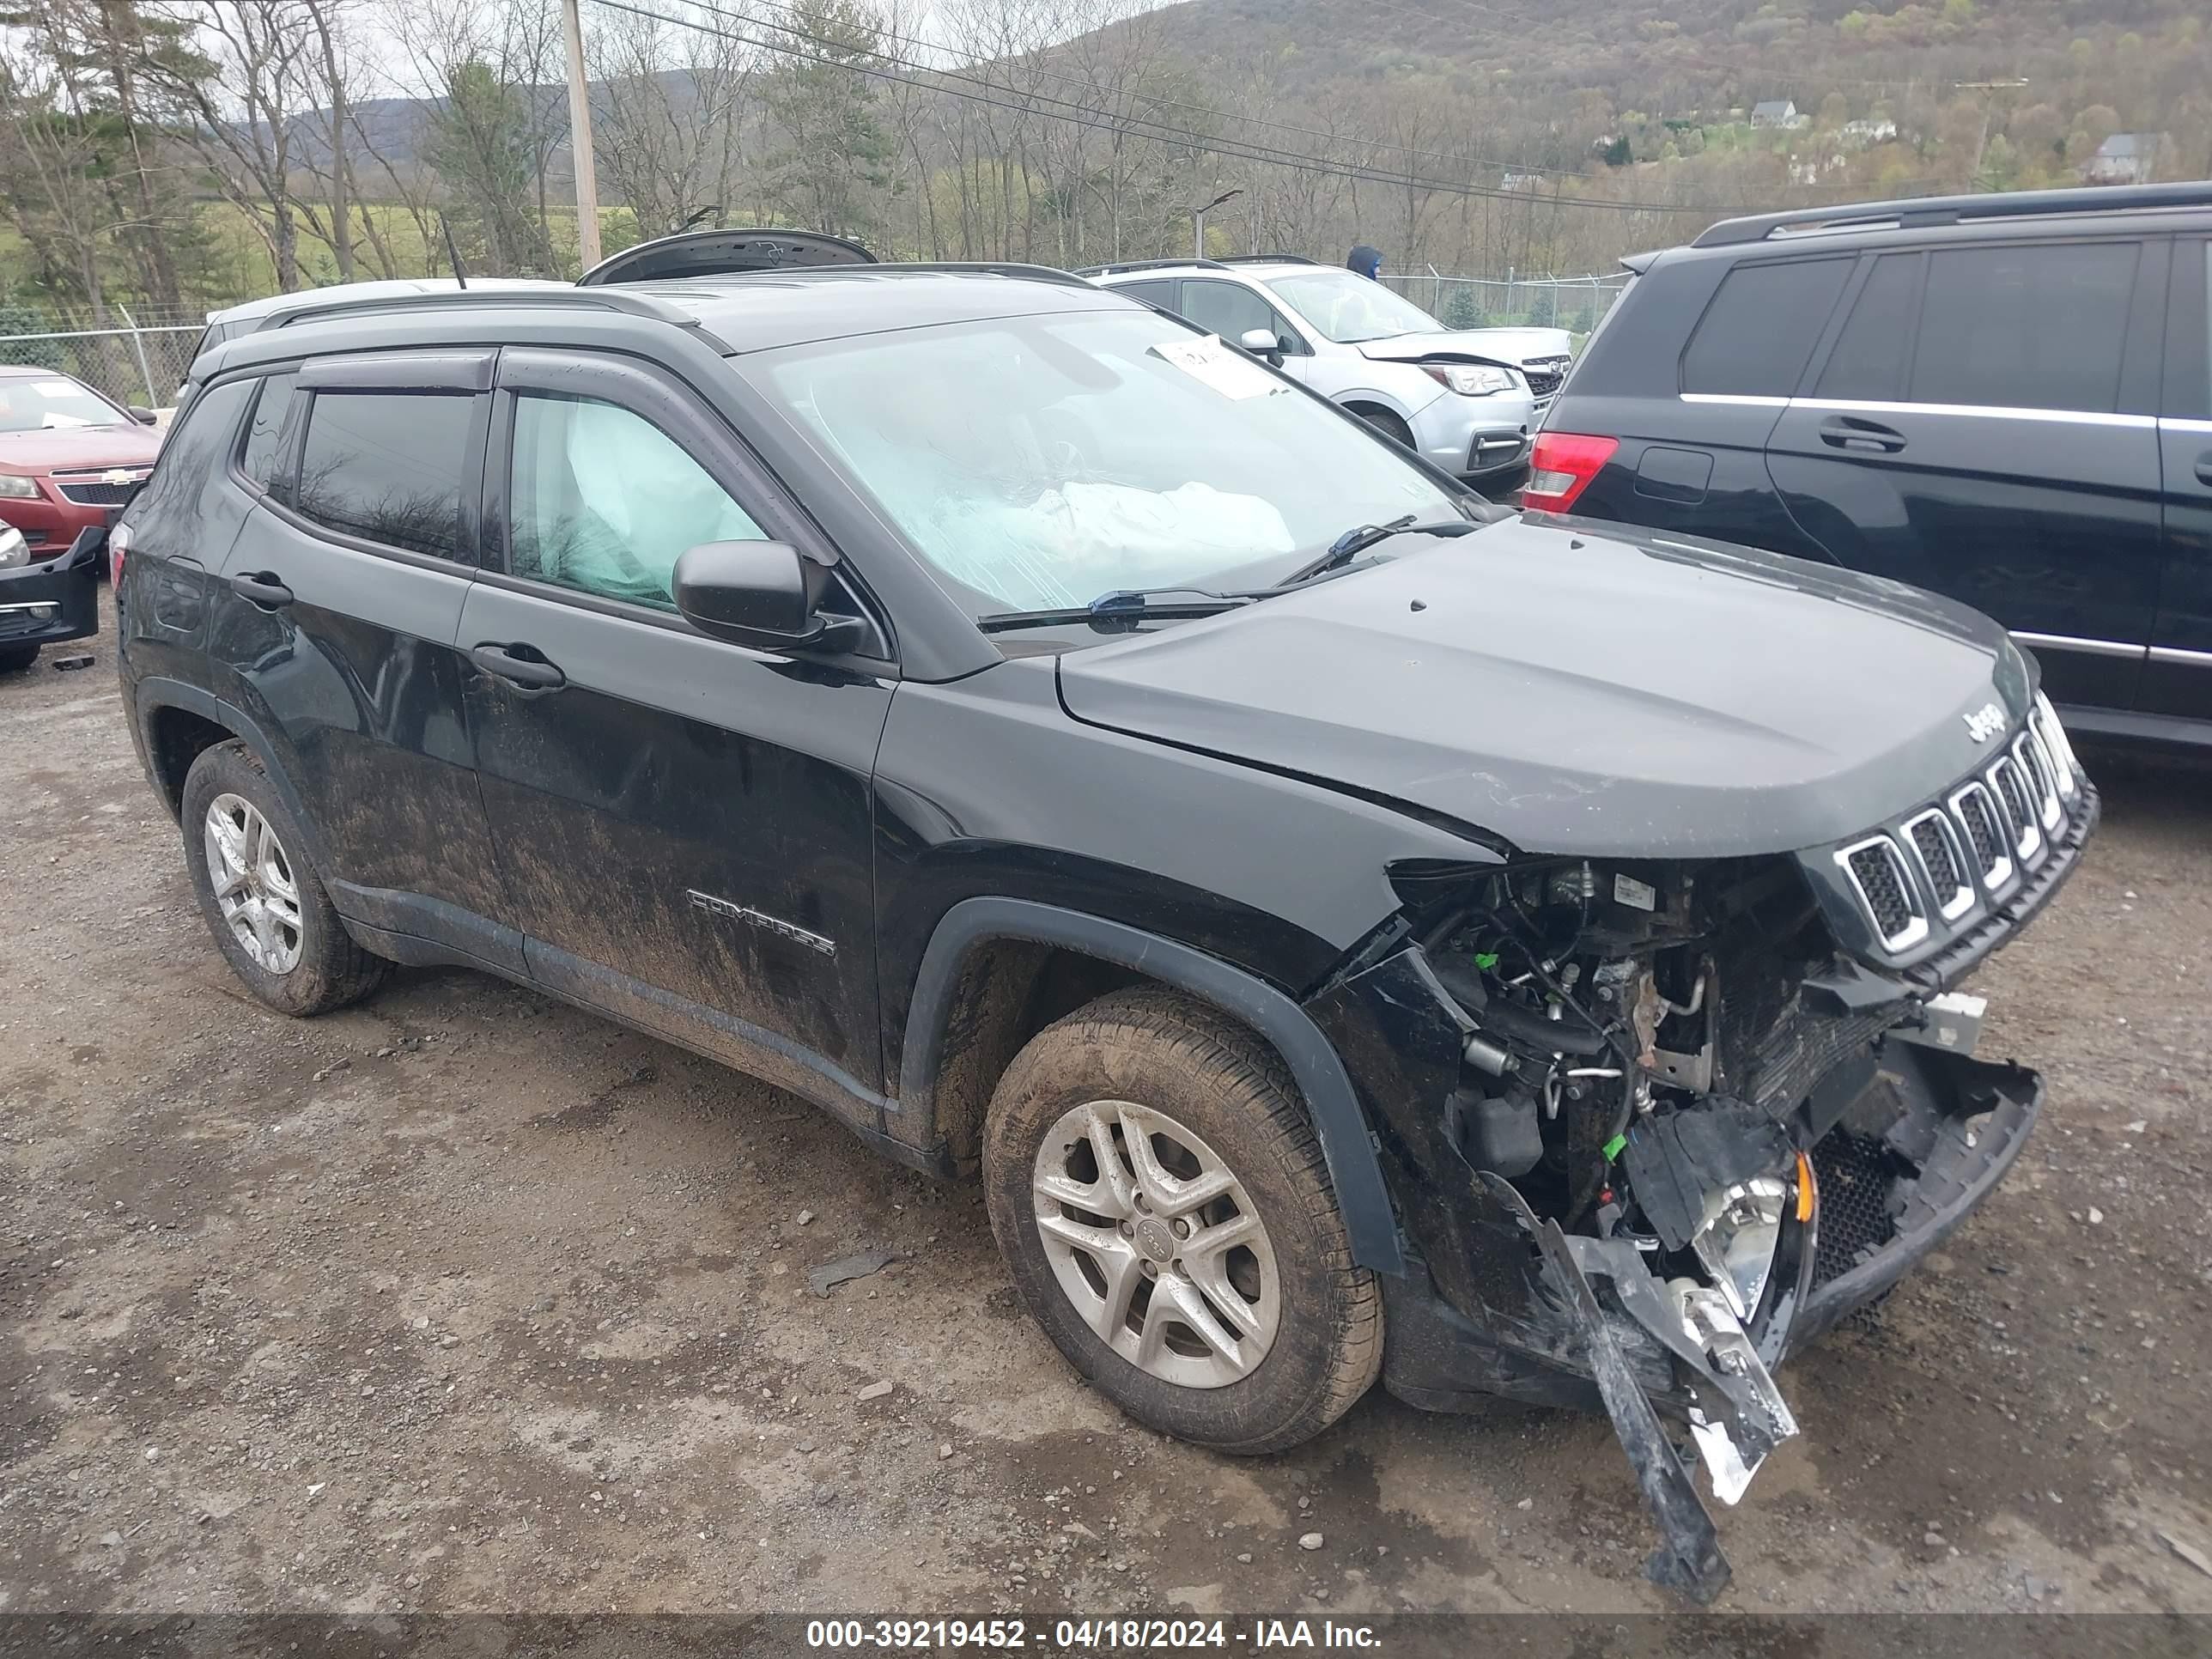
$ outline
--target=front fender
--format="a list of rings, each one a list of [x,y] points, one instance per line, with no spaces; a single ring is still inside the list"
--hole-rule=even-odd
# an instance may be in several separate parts
[[[1361,358],[1356,365],[1347,363],[1340,384],[1332,384],[1325,395],[1340,404],[1367,403],[1387,408],[1410,424],[1425,409],[1446,394],[1443,388],[1417,368],[1408,365],[1388,365]]]
[[[953,905],[935,929],[921,963],[909,1010],[900,1071],[899,1110],[927,1123],[934,1119],[936,1085],[963,966],[969,952],[988,940],[1012,939],[1066,947],[1133,969],[1206,1001],[1255,1030],[1274,1048],[1291,1073],[1311,1113],[1358,1264],[1389,1275],[1403,1275],[1405,1263],[1394,1214],[1366,1121],[1340,1059],[1310,1018],[1289,998],[1251,975],[1187,945],[1109,920],[1025,900],[978,896]]]

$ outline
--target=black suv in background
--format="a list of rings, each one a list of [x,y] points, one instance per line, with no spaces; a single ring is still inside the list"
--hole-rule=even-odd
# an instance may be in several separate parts
[[[1464,1410],[1496,1395],[1609,1411],[1667,1528],[1666,1577],[1703,1596],[1727,1570],[1660,1412],[1692,1438],[1729,1503],[1794,1423],[1771,1369],[1904,1273],[1989,1194],[2025,1144],[2043,1092],[2034,1073],[1972,1057],[1978,1006],[1952,988],[2028,920],[2075,866],[2098,807],[2027,659],[1989,620],[1947,600],[1763,553],[1542,524],[1500,510],[1263,362],[1131,299],[1036,268],[852,266],[565,290],[425,297],[258,331],[203,358],[204,386],[114,535],[124,707],[219,950],[264,1004],[307,1016],[367,995],[392,963],[465,964],[520,981],[784,1085],[907,1164],[981,1177],[992,1227],[1025,1304],[1073,1365],[1140,1421],[1228,1451],[1279,1449],[1322,1431],[1376,1380],[1422,1406]]]
[[[1954,597],[2002,622],[2041,660],[2046,689],[2075,727],[2117,737],[2212,744],[2212,346],[2208,330],[2207,246],[2212,240],[2212,183],[1908,200],[1725,221],[1684,246],[1630,261],[1637,275],[1584,352],[1539,438],[1526,507],[1741,542],[1833,563]]]

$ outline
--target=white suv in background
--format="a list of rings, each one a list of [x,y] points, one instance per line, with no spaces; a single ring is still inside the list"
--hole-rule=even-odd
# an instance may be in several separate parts
[[[1292,256],[1256,255],[1223,260],[1153,260],[1093,267],[1078,274],[1183,317],[1228,341],[1266,356],[1286,373],[1364,418],[1440,467],[1475,481],[1497,481],[1523,468],[1534,433],[1570,364],[1570,336],[1558,329],[1451,330],[1394,290],[1351,271]]]

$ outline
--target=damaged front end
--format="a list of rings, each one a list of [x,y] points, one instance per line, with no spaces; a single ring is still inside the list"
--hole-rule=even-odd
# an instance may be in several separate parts
[[[1884,951],[1883,893],[1858,932],[1808,868],[1838,867],[1825,853],[1698,863],[1549,860],[1395,872],[1406,909],[1309,1005],[1361,1089],[1417,1262],[1409,1279],[1390,1282],[1385,1385],[1413,1403],[1437,1409],[1482,1409],[1492,1397],[1603,1408],[1611,1417],[1663,1534],[1652,1576],[1702,1601],[1718,1593],[1729,1571],[1684,1458],[1701,1458],[1721,1502],[1735,1503],[1771,1449],[1799,1430],[1771,1376],[1784,1357],[1888,1288],[1986,1196],[2021,1150],[2041,1101],[2035,1073],[1973,1057],[1981,1005],[1948,988],[2056,889],[2095,820],[2094,796],[2077,776],[2058,822],[2039,826],[2045,855],[1970,917],[1957,908],[1909,962]]]

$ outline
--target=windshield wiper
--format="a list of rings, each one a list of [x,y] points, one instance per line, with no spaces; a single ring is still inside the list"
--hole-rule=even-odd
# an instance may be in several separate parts
[[[1454,538],[1468,534],[1482,526],[1463,519],[1422,525],[1414,521],[1417,515],[1407,514],[1384,525],[1358,525],[1338,537],[1323,554],[1289,574],[1276,585],[1279,588],[1291,587],[1347,564],[1368,549],[1391,537],[1402,534]]]
[[[1057,625],[1196,618],[1213,615],[1251,603],[1255,595],[1182,586],[1115,590],[1098,596],[1085,605],[990,614],[977,619],[977,628],[986,633]]]
[[[1419,525],[1411,513],[1384,525],[1359,525],[1339,536],[1326,552],[1271,586],[1234,592],[1181,586],[1109,591],[1084,605],[987,614],[977,620],[977,628],[986,633],[1062,625],[1134,621],[1190,619],[1212,616],[1288,592],[1319,577],[1351,568],[1366,550],[1396,535],[1425,535],[1449,538],[1468,534],[1483,526],[1463,520]]]

